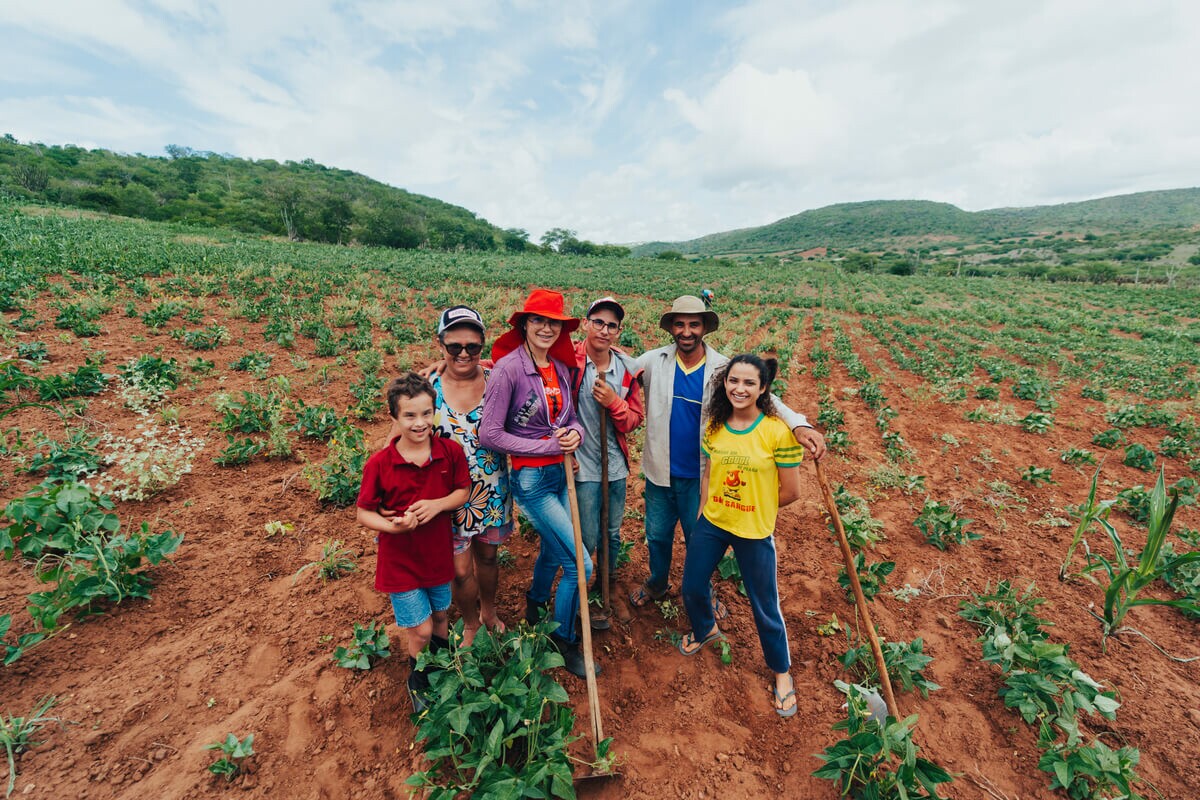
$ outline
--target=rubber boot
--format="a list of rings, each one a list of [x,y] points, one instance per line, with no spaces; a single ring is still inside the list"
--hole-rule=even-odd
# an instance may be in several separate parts
[[[540,601],[535,601],[527,592],[526,597],[527,603],[525,613],[525,620],[531,626],[535,625],[544,619],[548,613],[550,600]]]
[[[586,678],[585,660],[578,642],[569,642],[556,635],[551,635],[551,641],[564,660],[564,668],[572,674],[580,678]],[[593,662],[595,676],[601,675],[602,669],[599,663]]]
[[[406,684],[412,703],[414,713],[419,714],[426,710],[428,706],[427,693],[429,689],[428,679],[424,672],[417,669],[417,660],[410,655],[409,659],[410,673],[407,679]]]

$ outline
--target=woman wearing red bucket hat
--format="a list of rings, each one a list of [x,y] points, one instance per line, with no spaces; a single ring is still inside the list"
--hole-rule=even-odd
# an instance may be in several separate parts
[[[561,568],[562,576],[555,594],[552,617],[559,625],[552,637],[563,656],[567,670],[580,677],[586,677],[583,657],[580,652],[576,616],[580,603],[573,527],[568,503],[564,457],[576,450],[582,440],[582,431],[571,396],[571,366],[576,361],[570,333],[579,327],[579,320],[566,314],[563,295],[550,290],[534,289],[521,309],[509,316],[510,329],[494,343],[491,356],[496,362],[487,388],[479,430],[481,446],[511,455],[513,472],[509,482],[514,499],[539,533],[540,547],[527,597],[526,619],[532,624],[549,604],[554,579]],[[587,552],[582,553],[588,580],[593,568]]]

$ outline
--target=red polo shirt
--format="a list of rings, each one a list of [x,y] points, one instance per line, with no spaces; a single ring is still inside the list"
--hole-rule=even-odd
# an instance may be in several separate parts
[[[471,484],[464,451],[457,441],[431,436],[431,461],[424,465],[411,464],[401,456],[395,446],[398,435],[387,447],[372,456],[365,465],[357,506],[375,512],[381,507],[403,512],[418,499],[442,499],[459,488],[469,488]],[[437,586],[451,581],[454,575],[450,512],[444,512],[409,533],[379,533],[375,589],[382,592],[393,593]]]

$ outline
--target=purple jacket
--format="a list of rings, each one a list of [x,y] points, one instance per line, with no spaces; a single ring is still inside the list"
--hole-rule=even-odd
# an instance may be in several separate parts
[[[583,434],[571,395],[572,377],[568,366],[552,358],[562,392],[563,407],[557,419],[549,421],[542,381],[537,369],[523,346],[496,362],[485,390],[482,415],[478,429],[481,446],[495,451],[522,456],[557,455],[562,452],[559,442],[553,435],[557,429],[566,427]]]

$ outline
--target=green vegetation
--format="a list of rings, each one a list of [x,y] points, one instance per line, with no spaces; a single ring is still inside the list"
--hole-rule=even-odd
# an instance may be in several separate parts
[[[229,732],[223,741],[207,744],[203,749],[220,751],[222,757],[208,766],[208,770],[215,775],[224,776],[227,781],[232,781],[235,776],[241,772],[245,760],[254,754],[253,747],[254,734],[248,734],[245,739],[239,740],[235,734]]]
[[[1140,798],[1133,787],[1141,781],[1133,768],[1140,758],[1137,750],[1128,746],[1112,752],[1098,737],[1085,744],[1079,718],[1085,714],[1114,721],[1120,704],[1115,693],[1093,679],[1068,655],[1069,645],[1052,643],[1041,628],[1051,623],[1033,613],[1045,601],[1035,596],[1033,583],[1020,593],[1007,579],[960,604],[960,616],[981,627],[982,660],[997,665],[1007,678],[999,693],[1007,706],[1016,710],[1028,725],[1038,725],[1038,746],[1043,752],[1038,767],[1051,775],[1050,789],[1063,788],[1071,798],[1109,797]]]
[[[47,712],[52,708],[56,701],[55,696],[47,696],[38,701],[31,712],[25,716],[0,715],[0,744],[4,747],[8,768],[8,778],[6,790],[6,798],[11,796],[14,790],[17,774],[16,764],[17,756],[24,751],[43,743],[33,739],[39,730],[50,722],[62,724],[59,719],[46,716]],[[0,639],[4,633],[0,631]]]
[[[451,800],[457,797],[575,797],[569,748],[579,737],[571,735],[576,720],[566,691],[548,672],[564,663],[548,637],[552,622],[530,629],[525,624],[498,635],[482,628],[470,648],[447,647],[434,654],[422,652],[417,666],[430,674],[431,694],[429,708],[416,719],[418,741],[422,744],[429,768],[410,777],[407,783],[433,800]],[[611,738],[600,743],[597,767],[606,772],[612,767]],[[452,639],[461,638],[461,622],[452,633]]]
[[[339,666],[350,669],[369,670],[380,661],[390,656],[390,641],[385,631],[385,626],[381,623],[372,621],[365,625],[354,622],[352,633],[352,643],[348,646],[339,646],[334,650],[332,658]]]

